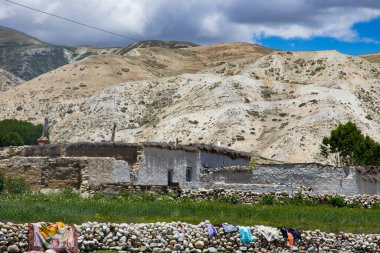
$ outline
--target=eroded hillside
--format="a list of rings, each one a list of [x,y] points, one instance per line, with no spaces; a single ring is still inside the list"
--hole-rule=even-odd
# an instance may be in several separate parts
[[[251,152],[264,157],[291,162],[305,162],[320,161],[318,150],[321,139],[339,123],[351,120],[357,123],[364,133],[380,141],[380,114],[379,99],[380,91],[379,72],[376,66],[361,58],[344,55],[333,51],[311,52],[275,52],[260,46],[243,43],[235,43],[180,49],[150,48],[136,48],[124,54],[118,53],[90,57],[76,63],[67,65],[23,84],[0,95],[0,118],[14,117],[39,122],[47,115],[51,120],[51,141],[94,141],[109,140],[113,123],[117,124],[116,140],[132,142],[141,141],[174,141],[177,137],[184,143],[198,142],[215,144]]]
[[[22,83],[23,81],[23,80],[8,72],[4,70],[0,69],[0,92],[2,92],[10,89]]]

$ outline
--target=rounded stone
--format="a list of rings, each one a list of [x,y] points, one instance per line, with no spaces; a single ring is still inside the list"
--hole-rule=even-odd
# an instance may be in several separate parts
[[[203,249],[205,245],[203,241],[196,241],[194,245],[195,248],[198,249]]]
[[[8,253],[16,253],[20,252],[20,250],[18,246],[16,245],[12,245],[7,248]]]

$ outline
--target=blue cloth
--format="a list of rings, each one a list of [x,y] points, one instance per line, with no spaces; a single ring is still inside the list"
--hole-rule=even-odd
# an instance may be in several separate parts
[[[217,235],[217,232],[215,228],[210,223],[206,223],[206,225],[209,237],[213,237]]]
[[[240,237],[241,243],[245,244],[249,244],[253,243],[253,240],[251,231],[250,227],[239,227]]]
[[[238,230],[235,226],[231,224],[223,223],[222,226],[225,233],[229,233],[238,232]]]

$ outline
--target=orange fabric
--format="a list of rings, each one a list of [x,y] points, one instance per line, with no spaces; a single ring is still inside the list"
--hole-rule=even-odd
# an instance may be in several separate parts
[[[288,238],[289,246],[292,250],[293,247],[293,244],[294,240],[293,236],[289,231],[288,234]]]

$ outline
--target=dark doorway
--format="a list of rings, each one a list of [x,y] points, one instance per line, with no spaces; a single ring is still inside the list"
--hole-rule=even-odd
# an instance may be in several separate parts
[[[168,184],[169,186],[173,185],[173,170],[168,170]]]
[[[192,167],[188,166],[186,168],[186,182],[191,182],[192,180]]]

